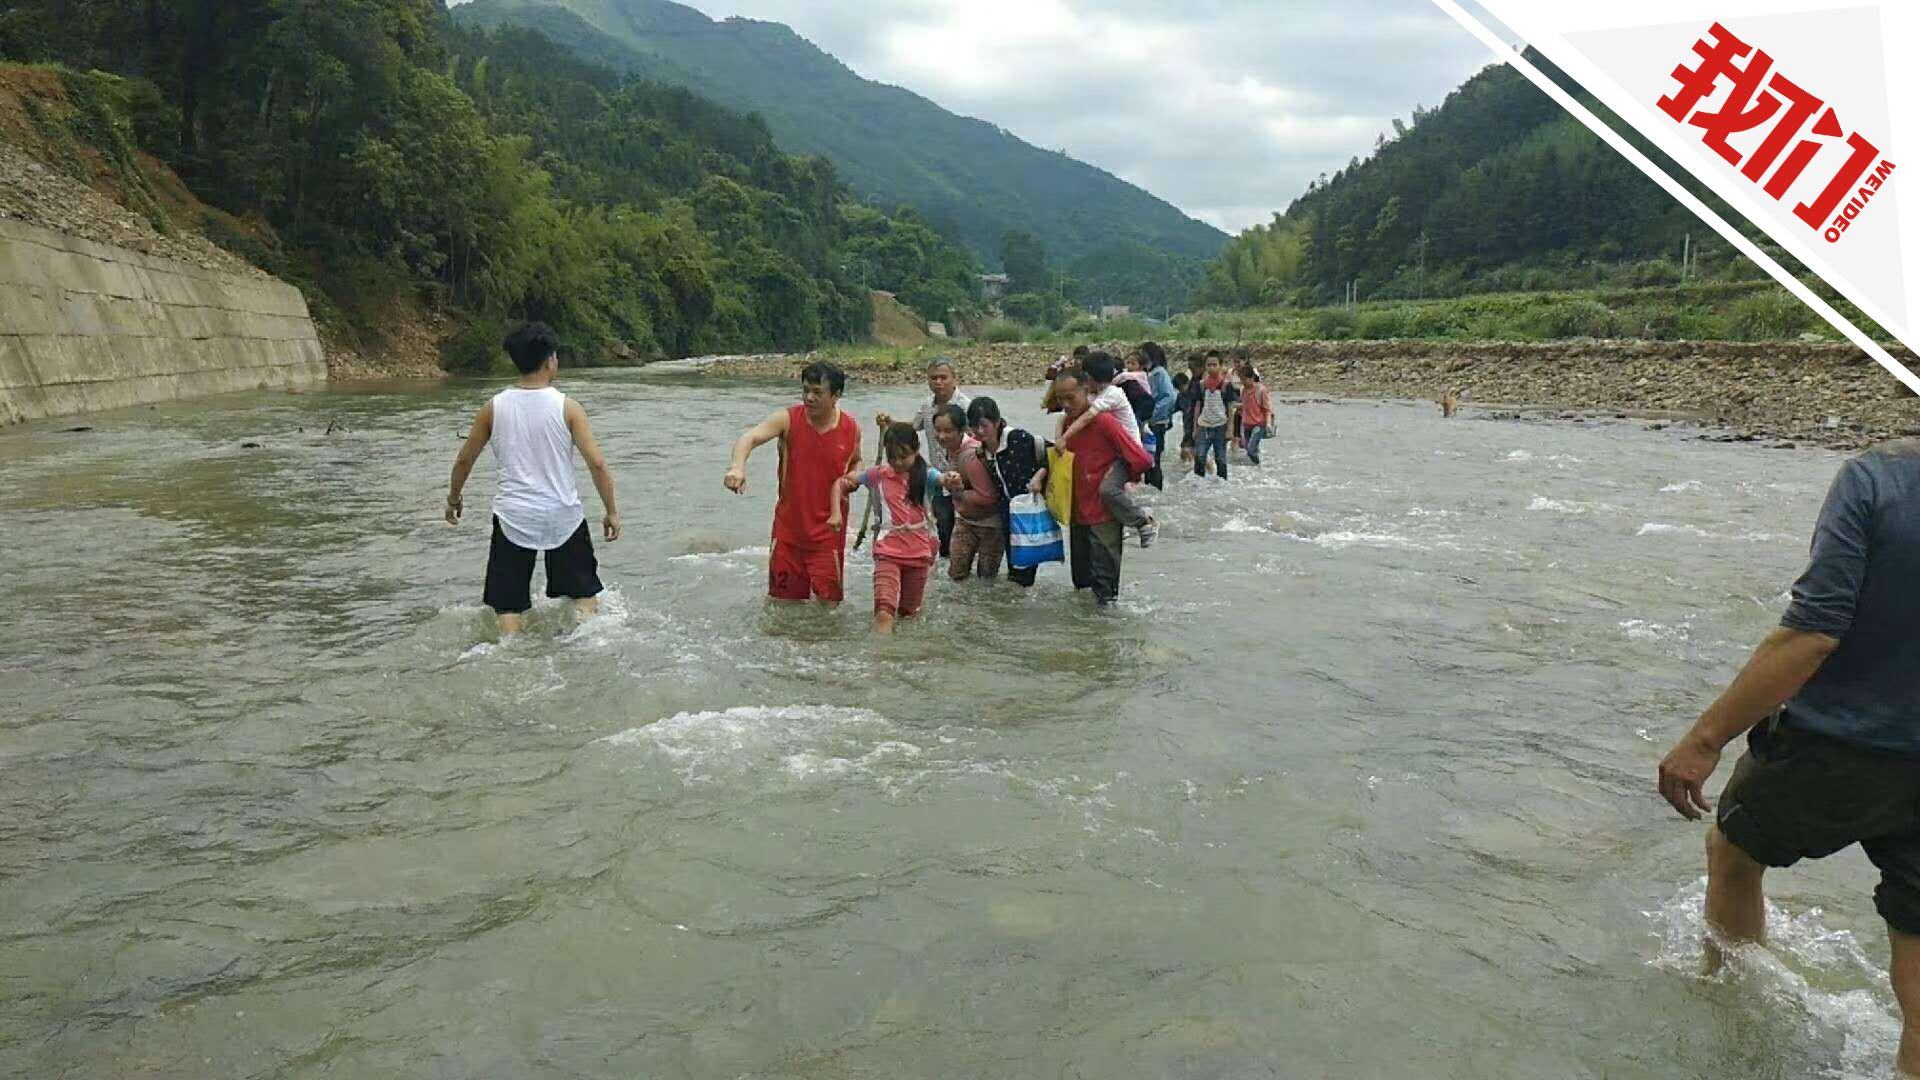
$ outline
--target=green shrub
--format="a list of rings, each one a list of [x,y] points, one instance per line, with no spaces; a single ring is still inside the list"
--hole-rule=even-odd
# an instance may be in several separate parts
[[[1107,320],[1100,323],[1098,332],[1103,339],[1110,341],[1136,342],[1152,339],[1155,330],[1138,317],[1126,317]]]
[[[471,320],[456,334],[441,344],[439,362],[441,367],[450,373],[470,375],[485,375],[501,370],[509,364],[504,351],[503,342],[510,329],[506,320],[496,317],[479,317]]]
[[[999,303],[1008,320],[1029,326],[1056,328],[1063,324],[1071,311],[1055,293],[1026,292],[1006,296]]]
[[[254,232],[236,225],[232,219],[223,214],[213,213],[204,216],[200,229],[206,238],[223,249],[239,256],[251,264],[283,277],[287,276],[286,262],[283,253],[270,231],[265,239]]]
[[[1382,308],[1363,312],[1359,315],[1356,326],[1357,337],[1367,340],[1390,340],[1408,337],[1409,312],[1402,308]]]
[[[1462,313],[1450,306],[1431,304],[1413,308],[1407,312],[1403,336],[1419,339],[1451,338],[1460,334],[1463,328]]]
[[[1732,334],[1739,341],[1774,341],[1791,339],[1812,328],[1816,320],[1814,313],[1792,294],[1780,289],[1773,289],[1738,300],[1732,307],[1730,322]]]
[[[1357,329],[1357,319],[1351,311],[1343,307],[1318,308],[1313,314],[1312,329],[1317,338],[1325,340],[1346,340],[1354,337]]]
[[[1530,338],[1540,340],[1561,340],[1573,338],[1608,338],[1616,335],[1617,324],[1613,311],[1606,305],[1594,299],[1555,299],[1528,312],[1518,321],[1518,329]]]
[[[1619,336],[1654,341],[1696,341],[1729,340],[1728,319],[1712,311],[1682,304],[1655,300],[1627,307],[1616,313]]]
[[[1031,330],[1020,323],[1005,319],[997,319],[988,323],[982,334],[982,340],[994,344],[1008,344],[1025,342],[1031,335]]]

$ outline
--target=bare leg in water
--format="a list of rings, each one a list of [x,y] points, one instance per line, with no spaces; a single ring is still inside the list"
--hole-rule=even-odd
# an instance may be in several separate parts
[[[1706,970],[1710,973],[1718,971],[1725,961],[1719,942],[1732,945],[1763,942],[1765,935],[1765,907],[1763,881],[1766,868],[1725,837],[1716,827],[1709,831],[1707,839],[1708,884],[1704,916],[1710,933],[1706,943]]]
[[[1717,828],[1710,831],[1707,842],[1709,878],[1705,918],[1711,933],[1706,944],[1706,966],[1709,973],[1719,970],[1725,959],[1720,943],[1731,945],[1763,942],[1765,936],[1764,867],[1723,836]],[[1889,929],[1891,950],[1890,979],[1902,1013],[1902,1036],[1894,1075],[1897,1080],[1920,1080],[1920,938]]]
[[[1902,1011],[1903,1029],[1895,1075],[1900,1080],[1920,1080],[1920,938],[1889,929],[1891,952],[1890,977]]]
[[[502,636],[517,634],[524,630],[524,614],[497,614],[497,625]],[[596,616],[599,612],[599,602],[597,597],[576,599],[572,601],[577,619],[585,619]]]

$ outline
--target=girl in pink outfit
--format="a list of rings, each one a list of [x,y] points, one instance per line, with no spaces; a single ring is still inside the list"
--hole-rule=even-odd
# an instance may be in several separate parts
[[[918,435],[910,424],[896,423],[887,428],[882,440],[886,465],[849,473],[837,480],[831,505],[837,508],[854,487],[867,486],[878,503],[879,527],[874,544],[874,632],[891,633],[897,618],[915,617],[922,608],[927,581],[939,553],[938,539],[928,504],[942,474],[928,466],[921,453]]]
[[[1125,362],[1125,370],[1117,374],[1112,381],[1114,385],[1123,388],[1129,383],[1135,383],[1148,394],[1152,395],[1152,388],[1149,376],[1145,370],[1143,358],[1138,352],[1129,355]]]

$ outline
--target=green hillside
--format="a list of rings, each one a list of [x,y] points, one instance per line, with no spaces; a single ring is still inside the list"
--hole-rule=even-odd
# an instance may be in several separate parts
[[[1053,256],[1065,263],[1112,244],[1138,244],[1182,257],[1213,258],[1224,246],[1226,235],[1116,177],[1059,153],[1037,149],[992,124],[955,115],[908,91],[865,80],[782,24],[737,19],[715,22],[692,8],[662,0],[474,0],[453,9],[456,20],[467,26],[534,26],[596,62],[693,89],[719,102],[761,114],[783,150],[829,157],[852,188],[882,205],[908,204],[991,263],[998,259],[1004,234],[1018,229],[1038,236]]]
[[[1361,298],[1392,299],[1513,290],[1673,284],[1684,278],[1753,279],[1761,272],[1710,233],[1689,212],[1512,68],[1490,67],[1466,82],[1436,110],[1418,110],[1366,158],[1316,182],[1271,223],[1242,233],[1212,268],[1197,300],[1203,305],[1244,306],[1285,302],[1303,306],[1343,300],[1350,285]],[[1690,237],[1707,248],[1689,268],[1680,265]]]
[[[572,363],[720,351],[799,349],[864,336],[871,316],[868,286],[892,291],[933,319],[976,308],[978,262],[911,212],[888,215],[858,202],[826,159],[784,154],[762,120],[707,101],[684,88],[636,80],[590,64],[538,34],[514,27],[492,34],[453,26],[439,0],[33,0],[0,7],[0,59],[52,63],[86,122],[81,134],[103,152],[150,154],[171,165],[197,195],[250,227],[213,238],[304,288],[322,324],[347,343],[377,344],[401,310],[443,312],[461,328],[443,359],[463,369],[495,361],[504,324],[523,317],[547,320],[563,333]]]

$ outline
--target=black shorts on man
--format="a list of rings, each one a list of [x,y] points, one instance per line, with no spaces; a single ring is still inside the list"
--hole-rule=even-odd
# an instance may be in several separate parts
[[[515,544],[505,536],[500,520],[495,516],[487,569],[483,602],[499,614],[522,614],[531,608],[531,580],[539,552]],[[597,565],[588,525],[584,521],[561,546],[545,552],[548,598],[581,600],[598,596],[604,588],[597,574]]]
[[[1718,803],[1717,825],[1725,837],[1757,862],[1770,867],[1789,867],[1803,859],[1825,858],[1857,843],[1883,876],[1875,895],[1877,909],[1888,924],[1901,933],[1920,936],[1920,758],[1852,744],[1795,726],[1789,709],[1752,730],[1748,745]]]

